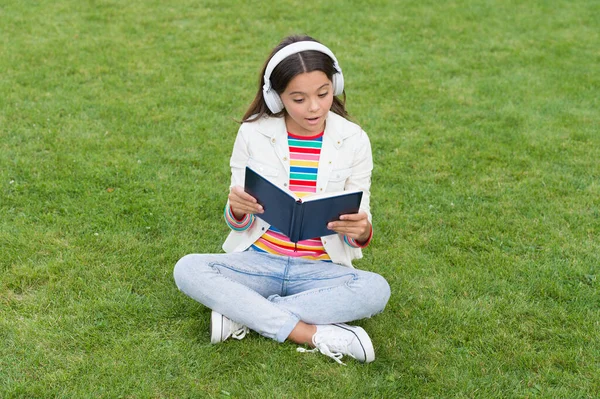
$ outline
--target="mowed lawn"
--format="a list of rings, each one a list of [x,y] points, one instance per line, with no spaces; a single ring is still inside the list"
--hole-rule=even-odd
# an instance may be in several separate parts
[[[301,1],[257,2],[117,0],[77,1],[0,1],[0,398],[596,398],[600,388],[600,3],[594,0],[472,1]],[[373,338],[377,360],[367,366],[348,359],[346,368],[321,355],[297,353],[293,343],[279,344],[253,333],[244,340],[211,345],[208,332],[210,311],[179,293],[172,279],[173,264],[186,253],[219,252],[228,230],[221,216],[229,185],[229,157],[239,120],[256,93],[259,69],[273,46],[290,33],[307,33],[333,49],[345,73],[348,110],[371,137],[375,165],[372,188],[375,239],[356,267],[379,272],[389,280],[393,293],[385,313],[359,322]]]

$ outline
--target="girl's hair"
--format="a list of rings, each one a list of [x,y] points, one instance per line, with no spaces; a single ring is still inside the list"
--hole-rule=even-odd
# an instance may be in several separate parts
[[[327,55],[318,51],[308,50],[288,56],[273,69],[270,78],[272,88],[280,95],[284,92],[290,81],[296,76],[302,73],[317,71],[324,72],[331,81],[335,72],[333,60]],[[290,44],[301,41],[317,41],[309,36],[302,36],[294,35],[283,39],[272,51],[262,68],[259,81],[259,86],[258,91],[253,101],[244,115],[242,122],[252,122],[257,120],[265,115],[278,117],[282,117],[285,113],[285,109],[275,114],[266,105],[263,95],[264,75],[269,60],[280,50]],[[348,119],[350,117],[345,108],[346,96],[344,91],[341,99],[335,96],[330,110]]]

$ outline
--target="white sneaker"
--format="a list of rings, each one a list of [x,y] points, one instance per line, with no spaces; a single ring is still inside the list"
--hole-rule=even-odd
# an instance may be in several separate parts
[[[212,311],[211,316],[211,322],[210,326],[211,332],[211,343],[216,344],[225,340],[231,337],[240,340],[244,338],[249,331],[248,327],[244,326],[229,319],[218,312]]]
[[[330,357],[340,364],[346,365],[340,360],[345,354],[361,362],[366,363],[372,362],[375,358],[375,355],[372,343],[367,333],[363,328],[356,326],[352,326],[340,323],[341,324],[323,325],[317,325],[317,330],[312,339],[315,348],[311,350],[307,350],[303,348],[298,348],[298,352],[314,352],[318,350],[323,354]]]

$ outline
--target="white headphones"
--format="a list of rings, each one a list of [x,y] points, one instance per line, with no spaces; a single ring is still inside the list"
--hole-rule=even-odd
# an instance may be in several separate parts
[[[301,52],[311,50],[317,51],[328,55],[333,61],[333,66],[336,71],[332,77],[333,91],[335,96],[342,94],[344,87],[344,78],[340,67],[336,58],[329,48],[317,42],[311,41],[301,41],[290,44],[278,51],[269,61],[265,70],[264,79],[263,94],[264,100],[268,108],[275,114],[282,111],[284,107],[280,97],[276,91],[272,89],[270,78],[271,74],[276,66],[286,58],[291,55]]]

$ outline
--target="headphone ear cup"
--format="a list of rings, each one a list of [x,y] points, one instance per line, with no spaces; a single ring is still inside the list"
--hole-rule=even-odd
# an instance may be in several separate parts
[[[333,83],[332,81],[334,91],[334,95],[337,96],[342,94],[344,89],[344,80],[343,76],[341,72],[338,72],[333,75],[332,80],[333,78]]]
[[[263,91],[264,100],[267,106],[271,111],[274,114],[278,113],[282,111],[284,107],[282,102],[278,94],[273,90],[271,89],[267,91]]]

